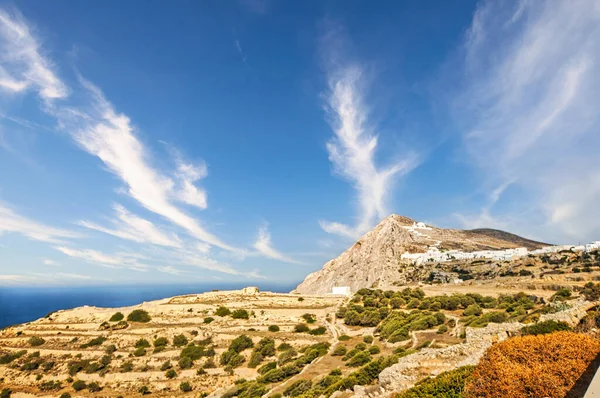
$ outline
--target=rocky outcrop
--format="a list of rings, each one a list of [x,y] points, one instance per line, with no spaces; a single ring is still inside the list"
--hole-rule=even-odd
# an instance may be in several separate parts
[[[438,228],[416,222],[409,218],[393,214],[384,220],[371,231],[366,234],[338,257],[326,263],[321,270],[310,274],[293,292],[305,294],[325,294],[331,292],[333,286],[349,286],[354,292],[361,288],[382,288],[405,283],[407,270],[401,262],[401,255],[406,252],[415,253],[426,252],[430,246],[435,246],[442,250],[453,249],[466,251],[503,249],[521,247],[536,247],[532,242],[510,234],[510,240],[503,240],[496,235],[483,232]]]

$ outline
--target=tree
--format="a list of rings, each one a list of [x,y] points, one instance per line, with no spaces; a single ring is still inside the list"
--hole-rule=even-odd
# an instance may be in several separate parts
[[[277,325],[271,325],[268,327],[268,331],[271,332],[278,332],[280,331],[280,327]]]

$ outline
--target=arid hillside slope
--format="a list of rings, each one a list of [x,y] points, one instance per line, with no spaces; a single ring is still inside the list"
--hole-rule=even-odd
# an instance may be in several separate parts
[[[399,273],[400,256],[406,252],[415,253],[426,252],[431,245],[441,250],[458,250],[466,252],[484,250],[495,250],[522,247],[536,249],[545,246],[546,244],[529,240],[505,232],[487,229],[473,230],[444,229],[418,223],[409,218],[393,214],[384,220],[371,231],[366,234],[338,257],[327,262],[321,270],[308,275],[304,281],[296,288],[295,292],[305,294],[324,294],[330,292],[333,286],[350,286],[353,292],[363,288],[385,288],[404,281]]]

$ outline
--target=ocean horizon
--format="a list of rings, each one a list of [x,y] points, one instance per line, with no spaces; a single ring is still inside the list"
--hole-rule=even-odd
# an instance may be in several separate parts
[[[135,285],[73,286],[33,287],[0,287],[0,329],[9,326],[33,321],[55,311],[70,309],[87,305],[92,306],[109,308],[135,305],[147,301],[151,301],[179,295],[204,293],[214,290],[236,290],[250,285],[258,286],[261,291],[269,291],[281,293],[289,292],[296,287],[298,283],[264,284],[240,283],[218,284],[205,284]]]

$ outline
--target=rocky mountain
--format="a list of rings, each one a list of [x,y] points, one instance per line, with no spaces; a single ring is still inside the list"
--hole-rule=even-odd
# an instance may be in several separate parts
[[[330,292],[333,286],[350,286],[353,292],[361,288],[383,287],[402,282],[401,255],[406,252],[413,253],[423,253],[433,246],[441,250],[458,250],[466,252],[484,250],[496,250],[523,247],[534,249],[548,245],[543,243],[530,240],[506,232],[489,229],[463,230],[439,228],[421,223],[404,216],[393,214],[384,220],[371,231],[367,233],[338,257],[327,262],[322,269],[307,276],[294,292],[305,294],[322,294]]]

